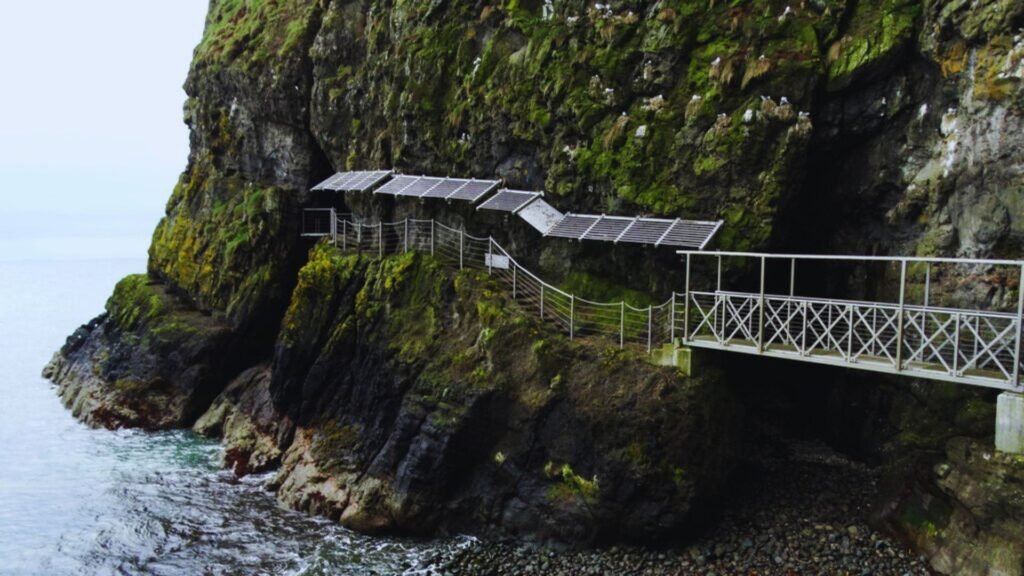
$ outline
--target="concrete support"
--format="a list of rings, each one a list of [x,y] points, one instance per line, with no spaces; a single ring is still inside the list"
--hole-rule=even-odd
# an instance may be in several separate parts
[[[658,348],[654,349],[649,356],[651,363],[660,366],[668,366],[677,368],[686,376],[692,376],[694,371],[694,351],[689,347],[681,347],[670,343]]]
[[[1024,454],[1024,394],[1012,392],[1003,392],[998,396],[997,407],[995,444],[998,451],[1013,454]]]

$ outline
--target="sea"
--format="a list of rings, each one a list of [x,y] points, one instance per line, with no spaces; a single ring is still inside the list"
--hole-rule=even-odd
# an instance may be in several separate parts
[[[96,260],[80,257],[75,259],[0,261],[0,575],[22,576],[97,575],[397,575],[434,574],[432,560],[445,548],[467,545],[469,540],[423,541],[368,537],[351,532],[334,523],[280,507],[264,485],[270,476],[250,476],[239,480],[219,465],[222,448],[219,443],[184,430],[155,433],[90,429],[73,418],[60,401],[53,386],[39,376],[42,369],[71,332],[101,312],[118,278],[145,270],[145,260],[130,258]]]

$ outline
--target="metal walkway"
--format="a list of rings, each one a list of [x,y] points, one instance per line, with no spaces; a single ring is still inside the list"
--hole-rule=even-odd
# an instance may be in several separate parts
[[[327,236],[339,249],[366,251],[380,256],[408,251],[428,253],[455,267],[486,270],[504,284],[512,298],[525,308],[566,331],[570,338],[601,335],[620,346],[639,345],[649,351],[668,345],[721,350],[1009,390],[1021,391],[1021,333],[1024,293],[1018,282],[1015,311],[957,309],[930,305],[932,266],[989,270],[1002,267],[1018,277],[1024,273],[1024,262],[996,260],[858,257],[679,251],[686,259],[685,287],[661,304],[638,308],[623,302],[595,302],[575,296],[547,283],[522,266],[492,238],[475,237],[432,220],[405,220],[389,223],[365,223],[325,210],[329,217],[304,218],[303,236]],[[794,294],[798,263],[811,260],[858,261],[899,267],[900,299],[893,303],[813,298]],[[754,258],[760,261],[760,286],[756,293],[722,290],[722,258]],[[691,285],[691,262],[698,258],[717,258],[717,283],[711,290],[695,290]],[[781,259],[789,262],[789,294],[766,292],[767,262]],[[923,302],[913,305],[907,298],[908,266],[924,267]]]

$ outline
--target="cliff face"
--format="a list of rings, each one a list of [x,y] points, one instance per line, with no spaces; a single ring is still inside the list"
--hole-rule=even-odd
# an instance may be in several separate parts
[[[241,472],[281,464],[281,498],[365,529],[416,530],[481,525],[572,540],[622,539],[645,521],[655,528],[633,535],[650,539],[693,525],[692,505],[729,467],[735,432],[724,397],[705,393],[710,381],[681,381],[659,372],[595,372],[596,352],[558,344],[552,357],[582,376],[553,386],[542,356],[526,343],[551,339],[501,321],[521,366],[504,366],[475,335],[494,328],[479,310],[459,310],[452,291],[479,300],[480,290],[442,284],[427,262],[340,261],[298,240],[298,216],[311,184],[336,169],[382,167],[434,174],[501,176],[511,187],[544,188],[561,209],[726,219],[721,248],[1016,257],[1021,253],[1024,183],[1024,5],[1013,1],[813,0],[802,2],[629,1],[600,4],[514,0],[503,2],[212,0],[204,34],[186,84],[191,153],[150,246],[149,276],[124,280],[108,304],[108,313],[76,332],[47,369],[78,416],[102,426],[190,426],[209,407],[198,428],[228,436],[229,462]],[[978,521],[986,513],[928,473],[953,435],[990,433],[982,418],[931,426],[956,406],[990,406],[991,397],[962,391],[922,405],[898,383],[866,400],[856,386],[836,386],[833,406],[863,399],[878,432],[863,435],[893,468],[895,494],[932,494]],[[617,252],[602,260],[582,249],[519,234],[512,244],[551,272],[592,290],[582,273],[599,267],[642,288],[668,290],[672,258]],[[893,497],[888,522],[935,556],[975,537],[929,532],[923,516],[906,513],[915,497]],[[962,301],[1011,302],[1020,287],[995,270],[980,291],[948,293]],[[668,439],[701,431],[701,415],[721,418],[721,462],[706,439],[682,449]],[[580,390],[613,396],[627,383],[638,405],[614,405],[623,418],[587,402]],[[666,392],[686,418],[671,424],[639,398]],[[405,266],[434,293],[409,296],[388,283]],[[437,208],[398,207],[353,198],[356,209],[377,214]],[[897,458],[916,429],[921,460]],[[873,288],[855,273],[839,289],[853,294]],[[735,372],[707,376],[728,394]],[[669,482],[674,467],[692,474],[692,485]],[[624,439],[632,434],[653,440],[636,450]],[[427,331],[411,343],[399,327]],[[453,343],[445,351],[432,348],[442,336]],[[580,518],[586,534],[564,529]],[[451,360],[449,368],[430,364],[437,355]],[[546,498],[567,485],[565,501]]]

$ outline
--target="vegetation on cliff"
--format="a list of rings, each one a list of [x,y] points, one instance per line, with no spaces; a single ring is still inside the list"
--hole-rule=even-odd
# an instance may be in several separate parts
[[[279,339],[271,391],[279,410],[294,421],[308,442],[292,444],[279,480],[284,500],[340,519],[360,529],[421,532],[438,526],[541,535],[575,541],[661,539],[701,521],[700,501],[714,497],[732,465],[739,421],[726,387],[718,385],[714,373],[688,380],[631,352],[606,351],[603,343],[572,342],[521,312],[483,272],[463,271],[454,276],[431,258],[411,253],[381,260],[342,254],[324,244],[314,249],[302,272]]]

